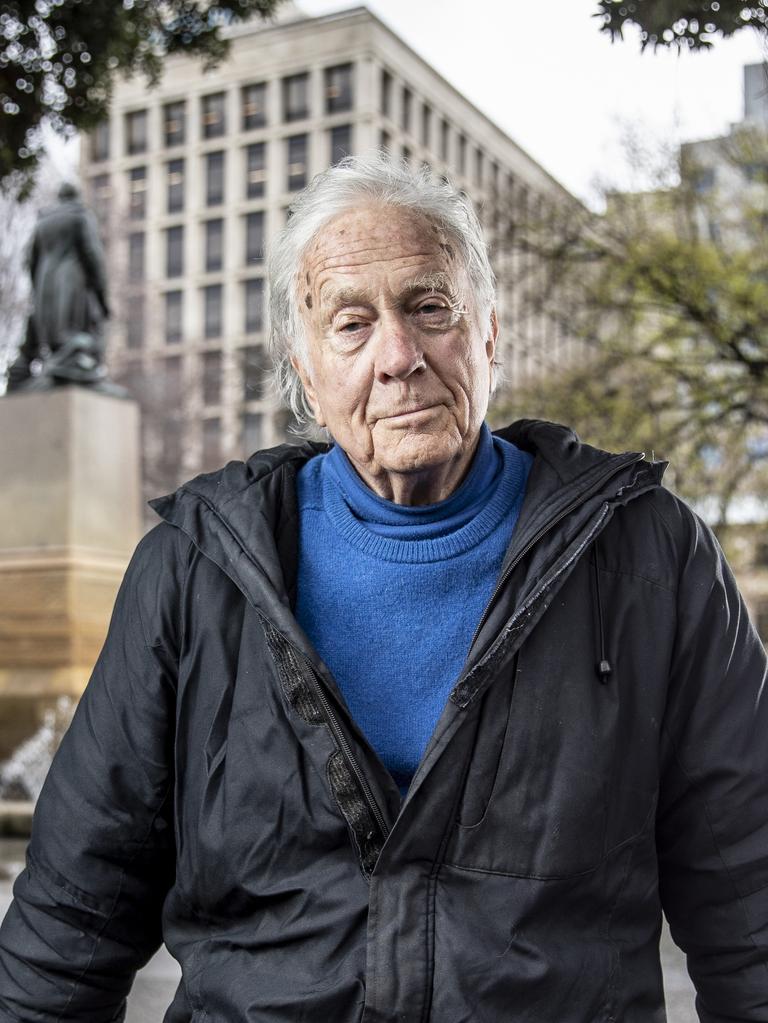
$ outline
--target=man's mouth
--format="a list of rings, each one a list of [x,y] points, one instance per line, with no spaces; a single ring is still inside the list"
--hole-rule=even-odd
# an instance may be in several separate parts
[[[406,409],[391,413],[385,416],[380,416],[379,419],[390,420],[394,420],[403,419],[423,413],[427,413],[435,409],[437,405],[433,403],[425,403]]]

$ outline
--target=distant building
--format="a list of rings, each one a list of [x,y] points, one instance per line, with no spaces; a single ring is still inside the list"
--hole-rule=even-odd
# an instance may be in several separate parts
[[[768,130],[768,63],[764,62],[755,64],[744,66],[744,121],[751,124],[757,124]]]
[[[696,209],[700,234],[724,246],[737,248],[745,243],[760,244],[768,218],[768,62],[744,66],[744,111],[742,120],[732,125],[729,133],[718,138],[691,142],[681,146],[681,160],[692,173],[695,191],[701,199]],[[736,521],[724,529],[720,538],[725,547],[754,622],[764,642],[768,645],[768,519],[764,500],[736,501]]]
[[[727,135],[682,144],[680,161],[692,171],[696,192],[700,195],[699,226],[703,236],[716,241],[723,240],[730,244],[737,244],[744,231],[745,198],[753,195],[757,198],[765,194],[768,183],[768,62],[744,66],[744,114],[742,120],[733,124]]]
[[[251,22],[228,30],[233,43],[226,63],[204,74],[198,61],[179,54],[168,58],[162,82],[151,91],[140,78],[117,84],[108,121],[93,132],[83,150],[82,175],[105,234],[117,307],[109,349],[114,376],[133,386],[145,409],[146,490],[155,493],[200,470],[285,439],[286,418],[265,388],[265,252],[287,216],[292,197],[316,173],[347,155],[380,149],[449,176],[474,198],[492,238],[509,212],[572,198],[561,185],[367,9],[360,7],[332,15],[307,19],[290,6],[276,23]],[[512,381],[562,361],[566,344],[561,328],[541,313],[523,309],[515,293],[501,296],[501,358]]]

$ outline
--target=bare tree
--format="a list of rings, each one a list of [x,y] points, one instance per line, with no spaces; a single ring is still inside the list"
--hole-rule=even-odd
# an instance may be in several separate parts
[[[564,364],[562,371],[540,374],[498,405],[497,416],[508,415],[510,403],[528,414],[570,422],[584,438],[602,446],[635,447],[673,461],[672,482],[680,492],[692,499],[714,498],[722,521],[735,499],[765,486],[768,460],[768,249],[763,241],[768,215],[768,136],[764,132],[745,129],[732,135],[711,158],[717,161],[723,185],[716,187],[693,149],[670,164],[667,152],[657,161],[637,143],[631,159],[646,162],[652,187],[640,192],[605,193],[605,211],[600,216],[573,204],[556,215],[519,217],[504,241],[509,248],[546,267],[544,288],[535,296],[581,345],[582,357]],[[518,287],[513,277],[506,287]]]

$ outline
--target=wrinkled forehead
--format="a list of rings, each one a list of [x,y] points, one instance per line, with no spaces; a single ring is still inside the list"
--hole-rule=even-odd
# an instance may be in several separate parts
[[[393,205],[367,202],[347,209],[333,216],[319,227],[305,248],[300,271],[300,287],[313,290],[330,275],[348,273],[355,274],[380,265],[391,266],[414,264],[414,275],[433,274],[436,285],[438,277],[444,281],[452,278],[456,286],[465,283],[465,269],[455,241],[437,221],[420,211]],[[425,263],[431,267],[425,271]]]

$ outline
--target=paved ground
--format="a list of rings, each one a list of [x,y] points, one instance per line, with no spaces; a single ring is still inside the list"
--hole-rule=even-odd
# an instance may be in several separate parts
[[[179,979],[179,966],[163,948],[137,977],[129,1002],[126,1023],[162,1023],[163,1014],[172,997]],[[665,927],[661,947],[667,1005],[668,1023],[698,1023],[693,1007],[693,992],[685,969],[683,956],[671,941]],[[23,855],[23,843],[0,840],[0,870],[8,875],[21,866]],[[0,879],[0,918],[4,915],[11,898],[11,881]]]

